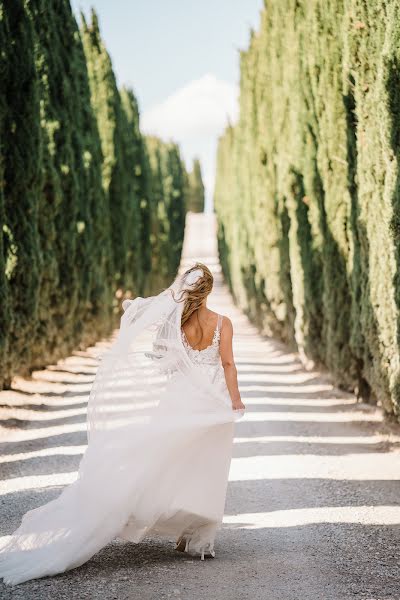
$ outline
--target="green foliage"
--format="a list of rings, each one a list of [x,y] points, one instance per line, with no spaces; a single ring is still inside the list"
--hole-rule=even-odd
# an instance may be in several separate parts
[[[118,91],[110,59],[101,39],[95,13],[89,27],[84,20],[80,34],[68,0],[0,0],[0,83],[2,91],[0,99],[0,351],[0,387],[9,386],[13,373],[28,373],[32,368],[58,359],[78,345],[84,346],[109,333],[119,315],[121,297],[160,291],[175,274],[180,260],[186,205],[183,191],[187,175],[177,147],[172,144],[162,145],[161,198],[153,197],[152,173],[146,143],[140,131],[137,101],[131,90]],[[167,231],[169,247],[160,248],[161,240],[151,240],[151,232],[161,227]],[[153,264],[153,250],[164,256],[165,264]],[[157,266],[157,276],[151,271]]]
[[[262,13],[259,31],[252,33],[248,50],[241,53],[240,114],[237,124],[228,126],[218,145],[215,203],[218,219],[218,240],[223,270],[238,304],[243,307],[265,333],[278,335],[296,346],[304,360],[326,365],[334,373],[339,384],[357,391],[365,400],[380,401],[388,413],[400,414],[399,356],[400,258],[400,193],[399,170],[400,148],[400,69],[398,1],[338,0],[299,2],[268,3]]]
[[[122,103],[125,115],[127,132],[131,139],[127,147],[130,154],[128,163],[131,167],[133,176],[133,192],[136,198],[138,214],[136,215],[135,236],[137,246],[136,255],[136,288],[139,294],[144,294],[147,287],[151,269],[151,254],[152,250],[150,242],[151,222],[150,191],[150,181],[151,175],[149,168],[145,141],[140,131],[139,122],[139,110],[136,98],[131,90],[123,88],[121,92]],[[137,268],[140,263],[140,269]]]
[[[35,59],[40,101],[40,117],[42,152],[40,164],[41,182],[38,205],[41,257],[38,318],[36,324],[36,334],[31,345],[35,364],[46,363],[56,356],[67,353],[76,343],[77,339],[82,343],[92,340],[109,329],[111,295],[108,259],[109,219],[101,181],[102,157],[96,123],[91,108],[86,64],[79,32],[68,2],[46,2],[42,0],[32,0],[26,5],[36,33]]]
[[[201,170],[200,160],[196,157],[193,162],[193,167],[191,171],[188,176],[189,185],[188,192],[188,210],[195,212],[203,212],[204,210],[205,193]]]
[[[132,162],[137,141],[132,127],[128,127],[128,123],[116,82],[110,58],[101,38],[96,14],[92,11],[92,22],[89,26],[82,14],[82,36],[88,67],[92,104],[97,120],[104,160],[102,165],[103,187],[108,201],[111,225],[112,253],[112,269],[117,287],[126,284],[130,288],[134,288],[134,270],[137,265],[139,230],[137,226],[139,218],[139,199],[135,191],[135,173]]]
[[[38,195],[40,187],[40,171],[41,149],[38,81],[34,61],[34,28],[21,0],[10,2],[0,3],[1,92],[0,109],[0,234],[1,238],[0,291],[1,306],[0,329],[0,356],[1,360],[0,385],[6,384],[10,381],[13,361],[18,360],[22,370],[31,359],[32,321],[38,318],[40,251],[38,223]]]
[[[152,267],[152,273],[150,289],[161,289],[167,273],[167,280],[171,278],[178,268],[182,249],[187,199],[188,176],[178,146],[172,142],[166,143],[154,136],[145,136],[150,183],[151,229]]]

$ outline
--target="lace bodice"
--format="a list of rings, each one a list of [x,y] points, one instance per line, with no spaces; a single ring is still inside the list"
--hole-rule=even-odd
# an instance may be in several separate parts
[[[182,341],[188,355],[193,363],[204,365],[216,365],[220,363],[220,354],[219,350],[220,332],[222,319],[222,315],[218,315],[217,328],[216,326],[211,344],[207,347],[200,350],[192,348],[188,341],[183,328],[181,330]]]

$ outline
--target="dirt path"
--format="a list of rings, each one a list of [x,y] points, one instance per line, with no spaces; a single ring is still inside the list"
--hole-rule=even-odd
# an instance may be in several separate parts
[[[188,219],[182,268],[197,258],[213,267],[217,283],[209,306],[231,317],[235,328],[235,351],[243,399],[247,407],[246,417],[237,423],[224,523],[216,542],[217,559],[203,562],[174,552],[172,540],[148,539],[138,546],[116,539],[82,567],[56,577],[29,582],[13,588],[0,585],[0,599],[141,599],[180,598],[184,600],[343,600],[358,598],[368,600],[400,600],[400,427],[385,425],[378,409],[356,403],[355,398],[334,388],[326,376],[304,370],[297,358],[280,343],[260,337],[245,317],[234,306],[219,274],[212,218],[200,215]],[[86,402],[96,368],[96,358],[107,340],[35,374],[31,380],[16,379],[13,391],[0,392],[0,536],[7,536],[17,527],[24,512],[57,496],[62,486],[73,480],[86,443]]]

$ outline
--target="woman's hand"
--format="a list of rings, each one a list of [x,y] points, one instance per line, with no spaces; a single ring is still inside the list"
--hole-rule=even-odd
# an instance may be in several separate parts
[[[246,408],[241,399],[239,399],[232,403],[232,406],[233,410],[245,410],[245,408]]]

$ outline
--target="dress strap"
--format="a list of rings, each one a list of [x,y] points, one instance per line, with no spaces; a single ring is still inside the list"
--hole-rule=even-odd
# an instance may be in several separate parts
[[[222,315],[218,314],[217,328],[217,332],[218,331],[220,332],[222,321]]]

